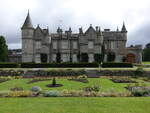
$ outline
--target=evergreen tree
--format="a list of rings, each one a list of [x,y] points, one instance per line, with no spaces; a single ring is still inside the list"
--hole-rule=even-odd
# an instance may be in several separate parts
[[[150,43],[146,44],[144,49],[143,50],[142,57],[143,61],[150,61]]]
[[[8,59],[8,46],[7,46],[5,38],[2,36],[0,36],[0,62],[6,62]]]
[[[61,56],[60,52],[58,52],[56,58],[57,63],[61,63]]]
[[[113,62],[114,61],[116,56],[115,57],[115,53],[111,52],[110,51],[107,55],[107,61],[109,62]]]

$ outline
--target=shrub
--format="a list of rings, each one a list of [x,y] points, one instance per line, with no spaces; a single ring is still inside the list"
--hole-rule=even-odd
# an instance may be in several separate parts
[[[9,95],[9,91],[0,91],[0,97],[8,97]]]
[[[143,75],[144,71],[142,67],[138,67],[135,71],[134,73],[134,77],[138,77]]]
[[[17,79],[21,79],[23,77],[21,76],[15,76],[12,78]]]
[[[67,80],[69,80],[76,81],[84,83],[88,83],[89,82],[86,75],[81,75],[76,78],[72,78]]]
[[[85,75],[81,75],[76,78],[80,79],[87,79],[87,76]]]
[[[18,68],[19,66],[19,64],[15,63],[0,63],[0,68]]]
[[[47,72],[47,76],[78,76],[86,73],[85,72],[85,71],[81,69],[79,70],[65,69],[62,70],[62,69],[58,70],[50,70]]]
[[[29,97],[33,96],[33,93],[30,91],[13,91],[9,93],[9,97]]]
[[[21,67],[24,68],[47,68],[52,67],[50,68],[57,67],[64,67],[65,68],[70,67],[74,68],[85,67],[97,67],[100,65],[97,63],[89,63],[85,62],[79,63],[73,63],[68,62],[64,63],[21,63]]]
[[[106,62],[108,63],[103,63],[101,66],[104,68],[113,68],[120,67],[118,68],[125,67],[132,67],[134,66],[130,63],[126,63],[122,62],[124,63],[119,62],[121,63],[117,62]]]
[[[35,86],[31,88],[31,91],[36,92],[41,92],[42,90],[39,86]]]
[[[56,85],[56,81],[55,76],[52,81],[52,85],[55,86]]]
[[[150,96],[150,88],[146,87],[136,87],[132,88],[131,93],[135,96],[139,96],[137,97],[142,96]]]
[[[52,79],[42,78],[33,78],[31,81],[27,82],[29,84],[42,81],[47,81]]]
[[[150,96],[150,87],[145,84],[135,83],[137,84],[130,84],[126,87],[133,95],[134,96]]]
[[[10,89],[12,91],[23,91],[23,88],[21,87],[15,87]]]
[[[60,96],[60,92],[56,91],[49,91],[44,93],[44,97],[59,97]]]
[[[5,82],[11,79],[12,78],[6,77],[0,77],[0,83]]]
[[[87,92],[93,92],[91,91],[99,92],[100,90],[100,86],[98,85],[92,85],[94,86],[89,86],[84,88],[83,90]]]
[[[116,83],[136,83],[136,81],[134,81],[128,78],[112,78],[111,80]]]

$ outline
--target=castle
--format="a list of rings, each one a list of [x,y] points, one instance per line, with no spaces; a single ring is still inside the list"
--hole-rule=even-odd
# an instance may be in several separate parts
[[[127,37],[127,32],[124,22],[121,30],[117,29],[116,31],[112,31],[109,29],[104,29],[104,31],[101,30],[100,27],[93,28],[92,25],[84,32],[81,27],[80,29],[79,27],[79,33],[72,33],[72,29],[70,28],[66,31],[64,33],[62,29],[58,27],[57,32],[58,33],[53,33],[49,34],[49,30],[47,29],[41,29],[39,25],[35,28],[33,27],[30,16],[28,11],[27,16],[23,25],[21,29],[22,33],[22,62],[33,62],[37,63],[46,62],[81,62],[79,61],[88,62],[94,62],[103,54],[105,63],[107,60],[108,62],[108,57],[111,57],[107,55],[110,55],[115,56],[113,61],[119,62],[123,62],[123,61],[135,63],[141,63],[142,61],[142,46],[140,45],[126,47]]]

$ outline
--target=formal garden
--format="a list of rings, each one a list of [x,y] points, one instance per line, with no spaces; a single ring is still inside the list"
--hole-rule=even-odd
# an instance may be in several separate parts
[[[149,70],[141,67],[142,66],[136,67],[116,68],[110,68],[92,67],[85,68],[80,64],[81,68],[56,68],[54,65],[54,68],[33,68],[29,67],[19,68],[15,68],[9,67],[0,69],[0,113],[47,113],[51,112],[56,113],[109,113],[149,113],[150,111],[149,107],[150,103],[150,81]],[[92,71],[96,72],[97,76],[89,77],[88,73]],[[89,65],[96,66],[91,64]]]

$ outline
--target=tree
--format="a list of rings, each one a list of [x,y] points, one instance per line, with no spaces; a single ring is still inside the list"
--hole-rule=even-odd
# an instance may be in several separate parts
[[[0,36],[0,62],[6,62],[8,59],[8,46],[7,46],[5,38],[2,36]]]
[[[48,56],[47,55],[47,54],[42,53],[41,56],[41,62],[43,63],[47,63]]]
[[[100,54],[96,53],[98,54],[94,54],[94,58],[95,62],[101,63],[102,61],[102,54]]]
[[[60,63],[61,61],[61,56],[60,52],[58,52],[56,58],[57,63]]]
[[[109,52],[107,55],[107,60],[108,62],[112,62],[116,59],[114,58],[116,57],[114,52]]]
[[[143,58],[143,61],[150,61],[150,49],[149,48],[145,48],[143,51],[143,56],[142,54]]]
[[[101,55],[102,61],[100,62],[104,62],[105,51],[105,47],[103,43],[102,47],[102,51]]]
[[[143,58],[142,57],[143,61],[150,61],[150,43],[149,43],[147,44],[146,45],[144,49],[143,50],[143,54],[142,52],[143,56],[142,54]]]
[[[88,62],[88,60],[89,58],[87,53],[81,53],[81,62]]]

